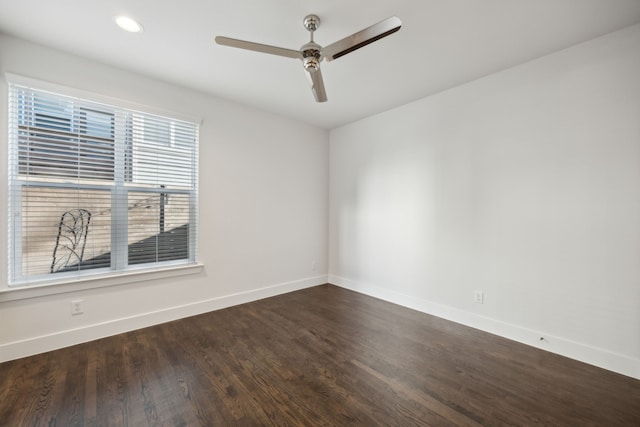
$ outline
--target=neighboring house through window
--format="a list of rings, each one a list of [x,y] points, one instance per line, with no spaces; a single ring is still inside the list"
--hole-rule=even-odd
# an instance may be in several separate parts
[[[12,287],[92,274],[110,273],[145,267],[155,268],[196,262],[197,207],[198,125],[191,122],[51,92],[9,81],[9,282]]]

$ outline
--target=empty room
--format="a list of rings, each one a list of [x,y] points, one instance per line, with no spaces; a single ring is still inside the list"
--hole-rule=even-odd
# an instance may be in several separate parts
[[[0,336],[0,426],[500,426],[640,426],[640,0],[546,0],[302,1],[0,0],[0,204]]]

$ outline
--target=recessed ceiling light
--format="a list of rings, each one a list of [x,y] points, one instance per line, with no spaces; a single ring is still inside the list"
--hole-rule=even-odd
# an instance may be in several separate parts
[[[128,16],[121,15],[114,17],[115,23],[121,28],[126,31],[136,33],[142,32],[144,27],[136,21]]]

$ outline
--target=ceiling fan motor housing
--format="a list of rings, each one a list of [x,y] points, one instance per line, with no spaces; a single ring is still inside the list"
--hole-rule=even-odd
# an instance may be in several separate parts
[[[315,42],[311,41],[301,47],[301,51],[304,68],[308,71],[314,71],[319,69],[320,63],[323,58],[321,50],[323,48]]]

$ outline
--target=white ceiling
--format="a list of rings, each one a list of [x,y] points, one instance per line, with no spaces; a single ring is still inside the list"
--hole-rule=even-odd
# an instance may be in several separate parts
[[[222,0],[0,0],[0,32],[15,36],[214,95],[330,129],[464,83],[627,26],[640,22],[640,0]],[[301,61],[216,45],[212,38],[219,35],[295,49],[307,42],[309,34],[302,25],[303,17],[311,13],[318,14],[322,22],[314,41],[327,45],[392,15],[400,17],[404,25],[399,32],[332,62],[323,62],[322,70],[329,101],[322,104],[315,103]],[[115,26],[111,18],[118,14],[128,14],[141,22],[145,30],[140,34],[126,33]]]

